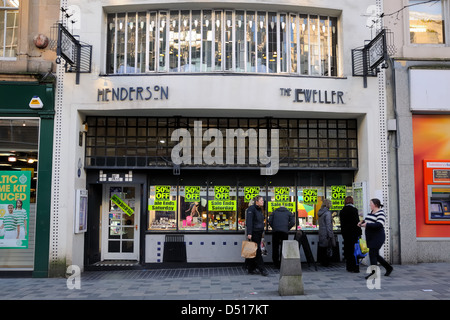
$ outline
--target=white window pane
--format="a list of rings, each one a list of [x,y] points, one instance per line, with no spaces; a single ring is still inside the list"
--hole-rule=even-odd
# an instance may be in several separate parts
[[[235,43],[236,41],[235,48],[235,53],[236,65],[235,67],[237,72],[245,72],[245,16],[244,11],[237,11],[235,17]]]
[[[212,30],[214,22],[212,20],[212,12],[208,10],[203,11],[202,29],[202,66],[201,71],[205,72],[212,71]]]

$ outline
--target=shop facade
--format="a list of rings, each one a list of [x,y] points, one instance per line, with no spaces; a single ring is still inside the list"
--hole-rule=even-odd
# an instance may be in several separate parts
[[[450,43],[448,38],[449,26],[446,22],[450,19],[449,1],[444,0],[431,3],[422,3],[415,1],[400,1],[385,3],[385,13],[394,12],[404,4],[412,6],[402,9],[400,21],[386,13],[385,24],[395,35],[396,53],[391,56],[386,79],[388,86],[387,95],[394,98],[389,99],[388,118],[395,119],[391,125],[389,153],[391,190],[391,212],[398,212],[397,221],[392,221],[393,230],[392,234],[393,254],[397,263],[410,263],[444,261],[449,261],[449,242],[450,238],[449,211],[449,158],[449,102],[448,85],[450,78]]]
[[[60,229],[57,256],[63,256],[68,264],[88,267],[102,261],[135,261],[142,264],[187,263],[241,263],[240,247],[245,235],[245,211],[251,198],[258,194],[264,197],[266,218],[278,206],[285,205],[296,216],[296,225],[291,232],[301,229],[308,233],[312,246],[317,244],[317,212],[324,198],[332,199],[337,213],[345,195],[353,195],[362,214],[367,213],[369,199],[376,197],[388,202],[386,161],[383,155],[386,141],[384,89],[384,76],[368,77],[366,89],[361,78],[352,76],[351,50],[363,44],[372,34],[360,14],[376,3],[370,0],[348,5],[323,0],[316,8],[308,2],[245,3],[223,2],[162,3],[153,1],[138,4],[125,2],[120,6],[104,1],[95,8],[85,10],[85,1],[67,1],[66,5],[78,11],[81,22],[79,30],[73,30],[86,42],[94,45],[91,74],[80,76],[78,85],[74,74],[62,73],[61,143],[56,151],[61,157],[58,162],[60,187],[53,216]],[[270,252],[271,232],[267,225],[266,240]],[[340,242],[339,221],[336,217],[334,226]],[[389,240],[383,253],[389,257]]]
[[[55,78],[53,74],[55,53],[49,49],[49,35],[51,24],[58,19],[59,1],[0,1],[0,177],[0,273],[38,277],[49,277],[49,249],[51,233],[50,226],[52,187],[52,177],[53,135],[55,108]]]
[[[3,226],[0,241],[0,270],[30,274],[34,277],[47,277],[49,266],[49,234],[51,202],[53,129],[54,115],[54,88],[53,83],[21,82],[5,82],[0,83],[0,94],[4,99],[1,104],[0,132],[1,136],[1,179],[2,183],[0,205],[0,214]],[[20,221],[20,233],[7,231],[11,228],[6,227],[9,215],[17,215],[22,214]]]

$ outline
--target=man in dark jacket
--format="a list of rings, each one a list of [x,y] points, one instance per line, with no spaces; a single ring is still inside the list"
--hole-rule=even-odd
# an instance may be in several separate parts
[[[248,239],[256,243],[257,247],[256,257],[252,259],[249,259],[248,272],[252,275],[257,268],[263,276],[267,276],[268,272],[266,271],[262,257],[261,250],[261,246],[260,246],[264,229],[264,216],[262,210],[264,204],[264,200],[262,196],[257,196],[255,199],[255,203],[247,209],[246,226]]]
[[[280,268],[282,249],[282,244],[283,240],[287,240],[289,231],[295,224],[295,219],[293,214],[289,210],[282,206],[276,209],[269,217],[269,224],[272,228],[272,259],[275,267]]]

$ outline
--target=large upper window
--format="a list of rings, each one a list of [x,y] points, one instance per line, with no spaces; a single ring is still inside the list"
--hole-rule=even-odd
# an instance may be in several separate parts
[[[241,10],[168,10],[161,11],[108,14],[106,72],[112,74],[158,72],[229,72],[268,73],[272,74],[287,73],[306,75],[337,76],[337,19],[333,17],[307,14]]]
[[[447,18],[445,12],[449,12],[449,8],[445,9],[445,6],[449,6],[443,1],[435,1],[409,0],[409,18],[410,40],[411,44],[444,44],[445,42],[444,32],[445,28],[444,21]]]
[[[179,118],[87,117],[88,129],[86,140],[86,160],[85,167],[90,168],[128,168],[132,167],[149,168],[156,168],[172,166],[172,150],[179,142],[172,139],[173,131],[179,128],[186,128],[193,138],[197,120],[201,122],[204,130],[217,129],[222,132],[222,144],[226,146],[227,129],[237,130],[241,129],[248,134],[250,130],[266,128],[279,130],[279,162],[280,168],[343,168],[355,170],[358,166],[357,122],[353,119],[271,119],[261,118],[257,119],[235,118]],[[249,147],[250,139],[250,135],[241,145],[237,143],[233,154],[237,157],[239,151],[243,151],[245,160],[240,165],[235,158],[232,165],[226,165],[226,159],[222,159],[222,164],[207,164],[204,158],[201,165],[206,168],[211,166],[224,167],[258,168],[258,164],[250,164],[248,152]],[[205,132],[201,133],[202,141],[202,148],[206,148],[210,143]],[[197,163],[188,166],[196,167]],[[226,156],[225,151],[222,156]]]
[[[19,0],[0,0],[0,59],[5,58],[15,58],[16,56],[18,37],[19,6]]]

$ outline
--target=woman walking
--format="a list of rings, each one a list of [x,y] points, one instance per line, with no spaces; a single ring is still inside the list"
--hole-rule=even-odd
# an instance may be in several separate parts
[[[386,219],[385,212],[382,210],[383,206],[378,199],[375,198],[370,200],[370,206],[371,212],[366,216],[365,221],[358,223],[358,226],[365,228],[365,233],[366,237],[367,245],[369,249],[369,257],[371,266],[376,266],[378,261],[386,270],[385,276],[389,276],[394,268],[379,255],[379,251],[385,240],[385,234],[384,227]],[[366,277],[366,280],[375,273],[375,270],[373,269],[371,274]]]

